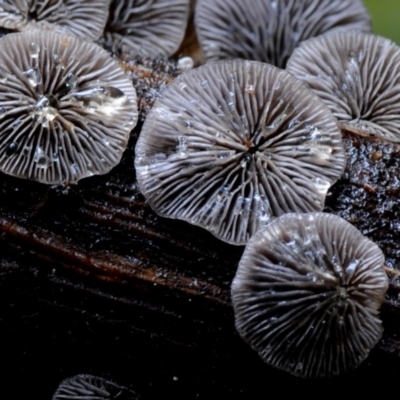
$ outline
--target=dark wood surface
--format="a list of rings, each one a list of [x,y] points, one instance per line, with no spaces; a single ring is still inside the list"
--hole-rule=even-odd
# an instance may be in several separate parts
[[[1,375],[1,391],[12,393],[14,399],[31,398],[50,399],[60,380],[75,374],[88,373],[105,377],[136,390],[145,400],[166,397],[175,399],[218,398],[267,398],[269,390],[279,390],[281,394],[289,394],[293,389],[310,397],[321,387],[333,393],[341,393],[345,384],[366,392],[375,387],[381,388],[400,375],[400,317],[399,313],[400,283],[397,273],[400,265],[399,216],[400,175],[399,146],[371,139],[345,136],[348,163],[344,176],[332,189],[325,210],[342,216],[379,244],[387,257],[387,271],[391,278],[391,285],[382,312],[385,334],[377,347],[358,370],[334,379],[313,381],[297,379],[267,366],[236,334],[230,299],[230,286],[243,249],[220,242],[207,232],[183,222],[158,217],[148,206],[138,190],[133,165],[134,147],[141,123],[134,132],[122,162],[109,174],[84,180],[69,188],[52,188],[0,174],[0,332],[3,348],[0,354],[5,371]],[[140,95],[142,121],[160,89],[179,72],[162,61],[152,62],[121,63],[131,75]]]

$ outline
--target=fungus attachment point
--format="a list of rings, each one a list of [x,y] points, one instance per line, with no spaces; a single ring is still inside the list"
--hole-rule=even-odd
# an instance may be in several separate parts
[[[104,29],[108,14],[109,0],[3,0],[0,3],[0,26],[9,29],[21,31],[29,29],[61,29],[66,30],[82,38],[94,40],[100,37]]]
[[[291,54],[301,41],[317,36],[329,31],[341,29],[355,29],[360,31],[371,32],[371,25],[369,15],[361,0],[252,0],[250,7],[248,2],[241,0],[197,0],[195,15],[196,29],[202,49],[207,60],[214,60],[238,58],[261,61],[283,68]]]
[[[114,60],[100,47],[71,36],[62,35],[54,32],[50,35],[43,31],[30,31],[22,33],[11,34],[0,39],[0,150],[0,171],[17,177],[30,179],[49,184],[73,183],[83,178],[96,174],[105,174],[119,162],[126,147],[130,133],[136,123],[138,117],[136,95],[132,83]]]
[[[172,56],[178,49],[183,39],[185,32],[189,16],[189,12],[190,0],[137,0],[133,1],[125,0],[111,0],[110,13],[104,35],[107,40],[115,44],[118,49],[128,52],[134,52],[138,53],[142,56],[155,56],[160,55]]]
[[[294,52],[288,63],[287,70],[301,80],[321,98],[339,120],[339,126],[344,130],[357,133],[364,136],[377,136],[391,141],[400,142],[400,104],[398,100],[400,93],[400,48],[388,39],[359,32],[338,32],[328,34],[303,42]]]
[[[64,380],[59,386],[53,396],[52,400],[76,400],[80,399],[95,400],[140,400],[140,398],[137,394],[126,388],[121,387],[114,383],[102,378],[96,376],[81,374]]]
[[[235,315],[236,327],[240,334],[260,355],[266,363],[302,377],[318,377],[335,375],[357,367],[365,358],[381,337],[382,327],[379,317],[379,309],[388,287],[388,278],[383,268],[384,257],[379,247],[361,234],[355,227],[335,215],[320,213],[304,214],[287,214],[272,222],[251,238],[245,250],[232,285],[232,299]]]
[[[182,74],[167,87],[147,117],[137,144],[135,164],[140,188],[154,210],[163,216],[182,219],[205,228],[224,241],[234,244],[245,244],[252,235],[272,218],[290,212],[322,211],[327,190],[341,176],[345,163],[340,133],[336,125],[336,120],[320,100],[289,74],[267,64],[238,60],[209,64]]]

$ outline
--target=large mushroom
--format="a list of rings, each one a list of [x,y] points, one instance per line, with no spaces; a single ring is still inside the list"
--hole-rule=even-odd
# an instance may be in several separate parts
[[[0,26],[6,28],[21,31],[29,29],[57,29],[70,32],[80,37],[88,39],[94,40],[100,37],[104,29],[107,19],[110,0],[5,0],[0,1]]]
[[[341,175],[345,162],[340,133],[332,114],[315,95],[289,74],[272,66],[257,62],[236,60],[209,64],[184,73],[166,88],[147,117],[137,144],[135,165],[141,190],[154,210],[162,216],[181,219],[207,229],[220,239],[233,244],[245,244],[254,233],[273,218],[288,212],[306,212],[322,210],[328,189]]]
[[[183,39],[188,21],[190,5],[190,0],[111,0],[110,13],[104,35],[106,40],[111,43],[114,43],[117,49],[132,53],[137,53],[143,56],[153,56],[162,55],[171,56],[179,47]]]
[[[329,31],[344,29],[348,30],[354,29],[366,32],[371,32],[371,24],[369,15],[361,0],[254,0],[250,4],[242,0],[197,0],[195,15],[196,29],[205,57],[208,61],[222,59],[241,58],[266,62],[283,68],[295,47],[302,41]]]
[[[27,32],[10,34],[0,39],[0,171],[16,177],[29,179],[48,184],[73,183],[83,178],[96,174],[105,174],[119,162],[127,145],[129,135],[137,120],[137,108],[136,93],[131,82],[117,63],[107,52],[94,43],[86,42],[74,36],[44,31],[25,31]]]
[[[234,307],[236,327],[241,336],[257,351],[266,363],[299,376],[308,378],[330,376],[355,368],[364,360],[382,335],[382,326],[379,317],[379,309],[388,287],[388,278],[383,268],[384,258],[382,251],[348,222],[334,215],[319,213],[304,214],[287,214],[272,222],[250,239],[239,265],[232,287],[232,302]]]
[[[295,50],[288,63],[287,70],[301,80],[321,98],[339,120],[339,125],[343,130],[365,135],[377,136],[392,141],[400,142],[400,104],[398,100],[400,96],[400,47],[388,39],[369,34],[354,31],[330,33],[304,42]]]

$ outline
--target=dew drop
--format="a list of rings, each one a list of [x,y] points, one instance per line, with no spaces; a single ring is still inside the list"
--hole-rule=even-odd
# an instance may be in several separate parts
[[[47,156],[41,147],[37,147],[35,151],[34,162],[36,162],[36,166],[43,169],[47,168],[50,166],[51,162],[50,158]]]
[[[76,75],[71,72],[67,74],[65,82],[65,86],[70,89],[74,89],[75,88],[77,83],[77,79]]]
[[[18,144],[14,142],[10,143],[7,147],[6,151],[6,155],[9,156],[13,154],[17,151],[18,147]]]
[[[42,83],[42,77],[39,71],[35,69],[32,68],[28,70],[23,72],[23,73],[27,78],[29,82],[29,84],[33,87],[35,87]]]
[[[0,83],[4,83],[6,82],[8,78],[8,74],[2,69],[0,69]]]
[[[32,58],[38,58],[39,52],[40,51],[39,47],[36,42],[31,42],[29,45],[29,53]]]

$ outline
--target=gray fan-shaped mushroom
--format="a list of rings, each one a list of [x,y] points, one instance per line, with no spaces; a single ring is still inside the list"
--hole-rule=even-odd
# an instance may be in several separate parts
[[[182,219],[205,228],[222,240],[235,244],[245,244],[252,235],[272,218],[288,212],[322,211],[326,194],[331,184],[340,177],[345,163],[340,134],[334,117],[317,97],[289,74],[269,65],[256,62],[236,60],[212,63],[184,73],[168,86],[147,117],[137,144],[135,165],[141,190],[155,211],[163,216]]]
[[[134,52],[138,53],[142,56],[151,56],[162,55],[171,56],[179,47],[183,39],[189,16],[190,0],[112,0],[111,3],[109,19],[105,29],[105,38],[110,42],[114,43],[119,50],[130,52]]]
[[[304,42],[294,52],[288,63],[287,69],[316,93],[332,111],[338,119],[340,127],[344,130],[350,131],[363,135],[379,136],[389,140],[400,142],[400,48],[388,39],[359,32],[340,32],[324,35]]]
[[[110,0],[5,0],[0,1],[0,26],[6,28],[20,31],[37,28],[44,29],[54,29],[65,30],[83,38],[94,40],[100,37],[104,29],[107,19]]]
[[[287,214],[272,222],[250,240],[245,250],[232,285],[232,302],[234,307],[236,328],[240,334],[260,355],[266,363],[302,377],[314,377],[331,376],[357,367],[365,358],[381,337],[382,327],[379,317],[379,309],[388,287],[388,278],[383,268],[384,257],[379,247],[365,237],[354,227],[341,218],[334,215],[319,213],[305,214]]]
[[[96,44],[83,41],[77,37],[43,31],[27,31],[22,33],[10,34],[0,39],[0,171],[17,177],[30,179],[48,184],[71,183],[92,175],[106,173],[119,162],[128,142],[129,135],[137,120],[137,108],[136,93],[131,82],[117,63],[108,54]]]
[[[81,399],[92,400],[140,400],[140,398],[137,394],[126,388],[120,386],[108,380],[95,376],[85,374],[81,374],[66,379],[60,384],[52,398],[52,400],[77,400]]]
[[[197,0],[195,15],[195,23],[200,43],[207,60],[238,58],[263,61],[283,68],[295,47],[302,41],[332,30],[343,29],[356,29],[361,31],[370,32],[371,28],[370,18],[366,9],[361,0],[254,0],[249,3],[242,0]]]

